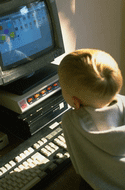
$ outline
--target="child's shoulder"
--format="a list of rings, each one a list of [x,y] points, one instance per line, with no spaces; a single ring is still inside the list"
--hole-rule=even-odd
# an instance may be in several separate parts
[[[62,122],[68,122],[77,123],[80,118],[82,118],[82,119],[87,117],[88,119],[88,113],[83,107],[78,110],[74,109],[71,109],[65,112],[62,117]]]
[[[64,113],[62,117],[62,122],[70,123],[74,123],[78,120],[79,116],[78,118],[78,112],[77,114],[78,110],[74,109],[70,109]]]
[[[72,117],[74,110],[72,109],[70,109],[64,113],[62,117],[62,120],[65,120],[70,118],[71,117]]]
[[[117,94],[117,97],[125,99],[125,95]]]
[[[125,106],[125,95],[118,94],[116,97],[122,101]]]

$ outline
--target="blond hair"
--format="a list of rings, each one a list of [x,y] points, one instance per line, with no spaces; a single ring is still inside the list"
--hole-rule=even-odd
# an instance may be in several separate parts
[[[71,53],[64,57],[59,66],[58,72],[61,85],[66,89],[71,96],[74,95],[78,97],[81,90],[85,88],[99,96],[100,98],[109,97],[113,97],[118,93],[120,92],[122,85],[122,81],[123,81],[122,77],[121,72],[116,61],[114,60],[112,56],[105,52],[100,50],[90,49],[80,49],[82,50],[77,50]]]

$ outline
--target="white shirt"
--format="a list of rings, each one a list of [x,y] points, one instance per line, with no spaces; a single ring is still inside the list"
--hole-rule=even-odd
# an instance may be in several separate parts
[[[71,160],[77,173],[81,175],[91,186],[93,189],[102,190],[121,190],[125,189],[125,127],[124,123],[125,113],[125,97],[120,95],[117,96],[118,101],[114,105],[98,109],[91,108],[89,107],[81,108],[78,110],[70,110],[63,115],[62,121],[62,125],[69,153],[70,153]]]

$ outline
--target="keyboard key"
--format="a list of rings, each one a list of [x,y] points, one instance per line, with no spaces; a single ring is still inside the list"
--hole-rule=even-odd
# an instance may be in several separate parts
[[[25,150],[24,153],[26,156],[29,156],[30,154],[31,153],[27,150]]]
[[[26,179],[26,175],[25,178],[23,181],[24,187],[27,183],[28,185],[28,180]],[[35,177],[36,177],[36,176],[35,175]]]
[[[18,188],[19,190],[18,185],[19,184],[15,182],[17,181],[13,182],[14,190],[16,189],[14,188]]]
[[[19,156],[22,158],[20,159],[25,159],[26,157],[27,156],[23,153],[22,152]]]
[[[70,158],[70,155],[67,151],[64,155],[65,157]]]
[[[6,176],[5,174],[4,180],[9,180],[11,175],[7,174]],[[11,177],[11,179],[12,179],[12,178]]]
[[[33,172],[29,175],[34,178],[35,177],[37,176],[37,173]]]
[[[13,181],[12,183],[12,180],[8,179],[7,182],[7,184],[12,185]]]
[[[34,163],[36,167],[37,166],[41,163],[36,159],[34,159],[33,161],[33,165]]]
[[[40,174],[41,172],[42,171],[38,168],[35,168],[35,173]]]
[[[49,159],[46,158],[38,152],[36,153],[31,157],[33,161],[34,160],[35,161],[36,159],[39,163],[40,164],[44,164],[50,161],[49,160]]]
[[[57,130],[54,130],[51,134],[53,137],[57,134],[58,134]]]
[[[25,170],[30,168],[29,167],[29,166],[27,161],[25,161],[22,163],[25,169]]]
[[[59,147],[54,144],[55,143],[50,142],[49,145],[56,150],[60,149],[59,148]]]
[[[20,190],[23,186],[24,186],[22,182],[20,184],[19,182],[17,186],[19,187]]]
[[[0,170],[3,174],[7,172],[7,169],[5,167],[1,167]]]
[[[27,177],[30,176],[30,170],[26,170],[23,174],[26,176],[26,181],[27,179]]]
[[[56,156],[58,158],[63,158],[65,156],[61,153],[57,153]]]
[[[62,153],[58,153],[57,152],[56,157],[57,158],[58,158],[57,160],[56,158],[56,163],[61,164],[64,160],[64,155]]]
[[[48,168],[52,162],[50,160],[49,162],[45,164],[39,165],[40,170],[44,171],[48,169]]]
[[[17,167],[19,168],[22,172],[25,168],[22,164]]]
[[[34,149],[31,147],[29,147],[28,150],[30,154],[34,152]]]
[[[46,138],[50,140],[52,137],[53,139],[53,135],[51,134],[47,135]]]
[[[37,149],[41,146],[37,143],[36,143],[32,146],[36,149]]]
[[[4,175],[3,174],[2,170],[1,172],[0,170],[0,176]]]
[[[20,173],[18,173],[17,177],[19,177],[22,181],[26,179],[26,176],[22,174],[24,173],[22,172]],[[24,171],[24,170],[23,169],[23,171]],[[15,178],[16,178],[16,177],[15,176]],[[16,179],[15,180],[16,182]]]
[[[15,157],[15,161],[19,163],[20,161],[21,163],[22,159],[20,156],[16,156],[18,157]]]
[[[57,164],[61,164],[64,160],[62,158],[58,158],[56,161]]]
[[[60,123],[56,122],[50,126],[48,127],[51,129],[52,129],[56,128],[59,124]]]
[[[45,148],[52,153],[56,152],[55,151],[53,148],[48,145],[46,145]]]
[[[54,141],[55,143],[65,149],[67,149],[67,148],[66,144],[61,141],[59,140],[61,139],[55,138]]]
[[[8,170],[12,168],[12,166],[10,164],[6,164],[5,166],[7,169]]]
[[[22,181],[20,178],[19,178],[18,177],[16,181],[18,184],[23,182]]]
[[[37,175],[42,179],[47,176],[47,173],[43,171],[42,171]]]
[[[64,140],[64,136],[63,138],[61,135],[57,137],[63,142],[66,143],[65,138]]]
[[[56,129],[57,133],[61,132],[62,131],[62,127],[61,129],[60,127]]]
[[[41,154],[42,152],[45,156],[49,157],[51,155],[51,151],[50,153],[47,149],[43,148],[41,150]]]
[[[52,171],[58,166],[54,163],[50,164],[51,165],[47,168]]]
[[[27,159],[28,164],[32,163],[34,161],[30,158]]]
[[[30,176],[27,177],[27,180],[30,181],[34,178],[30,175]]]
[[[39,140],[37,143],[41,146],[44,144],[43,141]]]
[[[47,139],[46,138],[42,138],[41,141],[43,141],[44,145],[47,141]]]
[[[20,172],[21,171],[17,166],[14,170],[14,172]]]
[[[33,168],[37,165],[33,163],[29,163],[29,167],[32,168]]]
[[[16,164],[12,159],[9,163],[13,168]]]
[[[34,179],[28,182],[28,184],[27,184],[23,187],[19,190],[28,190],[34,186],[41,180],[40,177],[35,177]]]

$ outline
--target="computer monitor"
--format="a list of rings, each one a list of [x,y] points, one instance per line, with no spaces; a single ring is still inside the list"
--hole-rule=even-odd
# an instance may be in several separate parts
[[[64,53],[64,48],[61,31],[56,4],[54,0],[4,0],[0,5],[0,85],[5,85],[19,79],[34,73],[39,70],[41,70],[46,67],[57,57]]]

